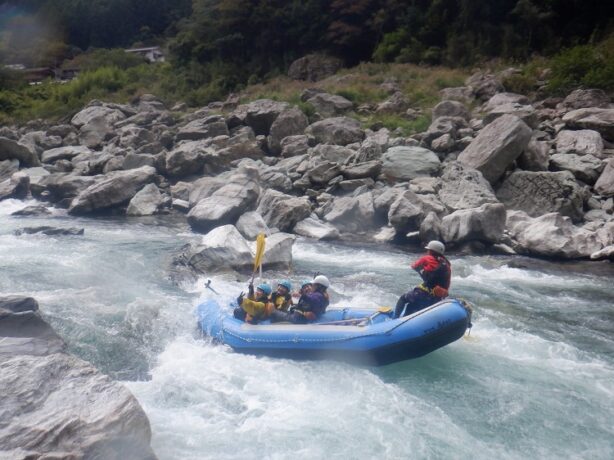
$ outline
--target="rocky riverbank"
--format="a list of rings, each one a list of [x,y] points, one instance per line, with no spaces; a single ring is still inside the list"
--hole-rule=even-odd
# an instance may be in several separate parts
[[[0,458],[14,460],[47,458],[80,459],[156,459],[150,445],[151,433],[149,421],[138,402],[127,389],[101,373],[88,363],[67,353],[65,343],[40,315],[38,304],[33,298],[12,296],[0,298],[0,386],[2,390],[2,404],[0,412]]]
[[[364,130],[351,115],[353,111],[411,113],[410,104],[391,82],[384,83],[391,99],[376,107],[356,106],[341,96],[328,94],[315,87],[305,90],[301,98],[317,110],[309,119],[299,108],[284,102],[263,99],[240,105],[235,97],[192,112],[183,111],[181,106],[168,110],[156,97],[146,94],[129,106],[93,101],[65,124],[51,126],[35,120],[23,127],[0,127],[0,199],[33,197],[82,216],[112,213],[140,216],[172,212],[184,213],[193,231],[205,234],[202,244],[188,249],[177,260],[201,272],[223,264],[236,268],[250,264],[252,242],[259,230],[275,236],[276,249],[268,263],[289,264],[294,234],[320,239],[345,239],[418,244],[431,239],[442,239],[449,247],[472,251],[494,251],[563,259],[612,259],[614,249],[614,106],[603,91],[577,90],[564,99],[529,100],[525,95],[507,93],[496,75],[476,74],[467,81],[467,86],[442,90],[442,101],[433,108],[429,130],[410,137],[376,126]]]

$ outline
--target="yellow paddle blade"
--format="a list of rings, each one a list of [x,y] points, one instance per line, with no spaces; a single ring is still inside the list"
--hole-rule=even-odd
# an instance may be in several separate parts
[[[254,262],[254,273],[261,264],[265,248],[265,237],[264,233],[259,233],[256,240],[256,250]]]
[[[377,311],[381,313],[387,313],[391,311],[392,309],[392,307],[386,306],[382,306],[378,308]]]

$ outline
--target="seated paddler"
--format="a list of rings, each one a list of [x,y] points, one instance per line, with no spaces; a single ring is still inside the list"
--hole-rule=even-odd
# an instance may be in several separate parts
[[[330,286],[330,282],[326,276],[318,275],[313,280],[308,287],[305,282],[301,289],[303,293],[300,297],[298,303],[287,312],[276,310],[271,313],[271,322],[277,322],[285,321],[297,324],[303,324],[316,321],[325,312],[329,303],[329,295],[327,291]]]
[[[234,309],[233,314],[235,318],[248,322],[252,324],[256,324],[260,321],[269,317],[271,312],[275,308],[270,298],[272,290],[271,286],[267,283],[262,283],[258,285],[254,292],[254,286],[250,282],[247,298],[242,291],[237,300],[238,307]]]
[[[291,296],[292,285],[289,280],[281,280],[278,284],[275,292],[271,296],[271,300],[274,305],[276,310],[284,311],[288,311],[292,304],[292,294]]]

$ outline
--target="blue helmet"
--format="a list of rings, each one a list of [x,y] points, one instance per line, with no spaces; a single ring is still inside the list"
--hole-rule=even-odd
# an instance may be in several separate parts
[[[262,283],[257,286],[257,289],[259,289],[267,295],[270,295],[272,291],[272,290],[271,286],[267,283]]]
[[[278,284],[278,286],[282,286],[286,288],[289,291],[291,291],[292,287],[292,285],[290,281],[285,279],[283,280],[281,280]]]
[[[312,281],[310,280],[303,280],[301,283],[301,288],[303,288],[308,285],[311,285]]]

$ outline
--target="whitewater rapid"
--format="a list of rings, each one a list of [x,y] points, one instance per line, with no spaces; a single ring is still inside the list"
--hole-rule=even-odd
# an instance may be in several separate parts
[[[453,256],[453,295],[469,300],[476,307],[471,335],[420,359],[379,368],[364,368],[329,362],[303,362],[239,355],[200,336],[195,326],[194,306],[214,293],[203,287],[207,278],[227,302],[247,287],[245,277],[213,274],[176,285],[169,276],[169,262],[185,243],[200,240],[182,222],[171,219],[77,219],[58,211],[47,217],[16,218],[9,214],[31,203],[7,199],[0,203],[0,293],[30,295],[37,299],[45,316],[68,342],[70,350],[126,384],[139,400],[152,423],[153,447],[160,459],[260,459],[469,458],[486,459],[567,458],[614,459],[614,296],[611,291],[612,271],[543,263],[537,271],[504,257]],[[288,273],[264,272],[269,281],[288,276],[295,283],[319,271],[332,278],[333,307],[394,305],[397,297],[418,278],[407,266],[417,255],[391,247],[331,244],[300,240],[294,245],[294,269]],[[85,228],[84,236],[55,237],[12,234],[16,229],[39,225]]]

